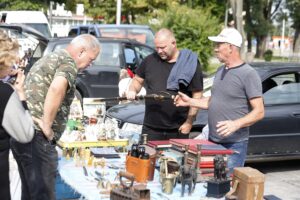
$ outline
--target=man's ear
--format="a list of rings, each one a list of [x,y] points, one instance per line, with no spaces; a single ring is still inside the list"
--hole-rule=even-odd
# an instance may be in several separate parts
[[[81,57],[82,55],[86,50],[86,49],[82,47],[82,49],[81,47],[79,53],[78,57]]]

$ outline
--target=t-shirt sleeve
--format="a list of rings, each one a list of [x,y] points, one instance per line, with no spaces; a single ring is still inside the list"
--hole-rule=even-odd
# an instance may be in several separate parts
[[[262,87],[261,80],[259,76],[255,70],[251,70],[247,75],[245,78],[245,82],[244,82],[246,94],[249,100],[250,99],[257,97],[261,97],[262,95]]]
[[[77,72],[75,67],[73,63],[71,62],[65,62],[61,64],[60,65],[57,69],[54,77],[61,76],[65,77],[67,80],[70,88],[75,82],[76,76],[77,76]]]
[[[145,75],[146,67],[148,62],[148,58],[150,57],[148,57],[144,59],[140,65],[136,70],[136,74],[140,77],[144,79],[145,79]]]

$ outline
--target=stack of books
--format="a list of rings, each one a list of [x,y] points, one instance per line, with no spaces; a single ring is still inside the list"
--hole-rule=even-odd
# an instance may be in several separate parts
[[[225,161],[227,161],[227,156],[233,153],[233,151],[222,146],[222,145],[211,142],[206,140],[192,139],[170,139],[169,142],[172,146],[171,148],[174,150],[184,153],[185,151],[185,146],[189,144],[188,153],[188,163],[191,164],[196,163],[197,159],[198,152],[197,148],[197,144],[201,144],[200,156],[201,154],[200,160],[199,167],[200,165],[201,174],[205,176],[213,176],[214,166],[214,159],[216,155],[223,155]]]
[[[169,140],[152,140],[154,141],[149,141],[148,140],[147,145],[157,150],[162,150],[167,149],[172,147],[172,143],[171,145]]]

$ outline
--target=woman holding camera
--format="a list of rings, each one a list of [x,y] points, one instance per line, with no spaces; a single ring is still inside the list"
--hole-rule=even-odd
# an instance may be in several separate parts
[[[13,72],[16,76],[15,82],[13,84],[5,83],[1,80],[0,81],[0,151],[0,175],[1,179],[0,184],[0,193],[1,199],[7,200],[11,199],[10,195],[9,180],[9,160],[10,138],[12,137],[18,141],[24,143],[30,142],[33,137],[34,133],[33,122],[32,118],[28,110],[27,105],[25,101],[25,93],[23,87],[25,76],[22,70]],[[12,74],[12,67],[18,59],[17,53],[13,47],[16,47],[17,42],[8,37],[6,33],[0,30],[0,80]]]

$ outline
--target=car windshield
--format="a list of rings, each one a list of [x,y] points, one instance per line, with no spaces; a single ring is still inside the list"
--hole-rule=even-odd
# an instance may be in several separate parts
[[[120,46],[118,43],[108,42],[101,42],[101,48],[100,53],[96,59],[93,63],[95,63],[92,65],[104,66],[115,67],[119,67],[120,65]],[[68,45],[65,43],[64,44],[60,44],[56,45],[55,50],[64,48]]]
[[[135,40],[144,44],[146,44],[152,47],[154,46],[154,37],[153,33],[150,29],[132,28],[125,28],[105,27],[101,27],[100,26],[99,31],[102,37],[107,37],[124,38],[135,39]]]
[[[29,23],[27,23],[23,25],[26,25],[40,32],[40,33],[46,37],[49,37],[47,38],[51,37],[51,33],[49,29],[47,24],[30,23]]]

